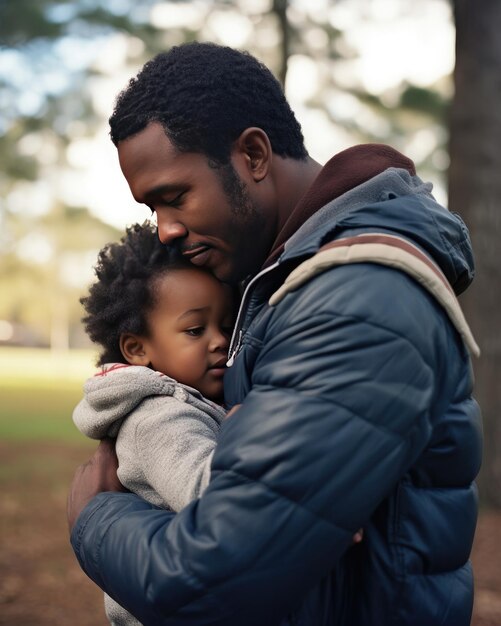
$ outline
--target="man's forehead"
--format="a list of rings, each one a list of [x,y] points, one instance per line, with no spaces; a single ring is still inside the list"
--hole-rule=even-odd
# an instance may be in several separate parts
[[[123,140],[118,143],[118,152],[121,159],[124,157],[128,159],[136,157],[137,158],[150,154],[155,154],[160,158],[172,158],[180,154],[166,134],[162,125],[158,122],[152,122],[141,131]]]
[[[200,153],[181,152],[175,148],[171,141],[165,134],[163,127],[157,123],[152,123],[144,130],[118,144],[118,153],[120,166],[134,196],[139,203],[148,203],[154,198],[170,193],[184,191],[198,181],[204,180],[210,168],[206,156]]]

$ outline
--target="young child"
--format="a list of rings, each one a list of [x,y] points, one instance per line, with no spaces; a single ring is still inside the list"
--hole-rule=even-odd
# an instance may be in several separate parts
[[[118,477],[125,487],[155,505],[178,511],[202,492],[209,482],[211,460],[219,428],[226,414],[221,405],[223,398],[223,381],[230,334],[234,318],[234,298],[231,290],[205,271],[179,260],[172,260],[167,249],[158,239],[156,227],[147,222],[128,228],[120,243],[108,244],[99,254],[96,270],[97,280],[90,288],[89,295],[81,300],[87,314],[83,321],[91,340],[102,347],[98,362],[102,370],[84,384],[84,398],[75,409],[73,419],[80,431],[91,438],[116,437],[116,452],[119,460]],[[110,597],[105,596],[106,615],[113,626],[138,625],[138,621]]]

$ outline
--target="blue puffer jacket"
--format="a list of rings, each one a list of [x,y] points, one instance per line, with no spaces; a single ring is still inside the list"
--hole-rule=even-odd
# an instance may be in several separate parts
[[[240,317],[238,354],[226,378],[229,403],[244,403],[237,413],[223,424],[213,463],[211,483],[203,496],[176,515],[156,509],[130,494],[100,494],[84,509],[72,534],[73,547],[87,575],[147,625],[302,626],[468,626],[471,617],[473,585],[469,557],[476,520],[476,492],[473,482],[479,468],[481,452],[480,411],[471,396],[472,379],[469,352],[449,314],[428,289],[402,271],[376,263],[352,263],[326,268],[287,292],[273,306],[267,302],[295,266],[314,255],[327,242],[371,232],[400,236],[434,260],[456,291],[464,289],[472,278],[472,259],[467,231],[459,218],[439,207],[419,180],[400,170],[389,170],[323,208],[300,229],[288,243],[280,261],[257,277],[248,289]],[[363,542],[353,547],[352,534],[363,526]]]

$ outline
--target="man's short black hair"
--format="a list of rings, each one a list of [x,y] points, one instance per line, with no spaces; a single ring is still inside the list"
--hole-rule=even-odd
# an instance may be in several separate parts
[[[149,336],[146,315],[155,303],[155,291],[156,279],[175,269],[193,269],[192,265],[173,255],[172,251],[159,241],[156,225],[146,220],[142,225],[136,224],[127,228],[125,234],[119,242],[107,244],[100,252],[95,270],[97,280],[90,288],[88,296],[79,299],[87,313],[83,320],[86,331],[92,341],[102,347],[102,351],[98,358],[97,365],[113,362],[126,363],[120,349],[120,336],[125,333]]]
[[[248,53],[210,43],[194,42],[175,47],[147,62],[139,73],[118,96],[113,113],[109,120],[111,138],[115,144],[141,131],[152,121],[160,122],[169,138],[179,151],[205,154],[217,164],[228,163],[232,144],[247,127],[258,127],[268,134],[275,155],[297,159],[305,159],[307,155],[300,126],[285,97],[281,86],[268,68]]]

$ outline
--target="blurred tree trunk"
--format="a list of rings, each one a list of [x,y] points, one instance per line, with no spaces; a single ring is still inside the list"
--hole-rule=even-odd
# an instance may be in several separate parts
[[[476,262],[476,277],[472,286],[461,300],[466,315],[483,353],[474,364],[476,382],[475,393],[483,412],[485,441],[483,466],[479,479],[480,496],[484,504],[501,509],[501,250],[501,38],[499,33],[501,22],[501,0],[455,0],[453,4],[456,32],[455,96],[451,111],[450,128],[450,147],[449,198],[450,208],[463,216],[471,232]]]
[[[273,11],[277,17],[279,25],[279,29],[281,37],[281,56],[278,77],[283,87],[285,87],[286,74],[287,74],[288,59],[290,55],[290,25],[288,21],[287,14],[288,0],[273,0]]]

